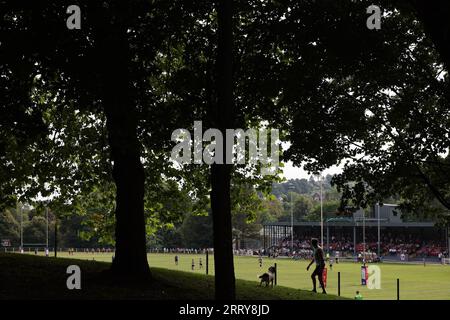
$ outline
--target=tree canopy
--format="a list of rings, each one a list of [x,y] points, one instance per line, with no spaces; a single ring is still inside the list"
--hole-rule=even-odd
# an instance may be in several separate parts
[[[345,161],[344,172],[331,180],[343,194],[343,203],[350,200],[363,207],[393,195],[400,195],[410,207],[436,198],[443,207],[450,209],[448,172],[449,126],[448,66],[449,60],[448,23],[438,27],[437,21],[449,11],[449,6],[440,1],[427,8],[419,1],[379,1],[384,11],[381,30],[371,30],[366,27],[368,1],[234,1],[200,2],[139,0],[130,5],[122,1],[85,1],[81,3],[82,25],[81,30],[69,30],[65,25],[69,1],[27,1],[0,3],[2,26],[0,80],[0,209],[13,205],[17,200],[39,202],[40,198],[53,197],[51,205],[62,217],[76,212],[89,217],[85,223],[99,225],[104,241],[111,241],[114,232],[116,251],[113,272],[150,277],[146,254],[146,232],[154,234],[159,227],[181,222],[183,216],[192,221],[196,214],[211,212],[216,264],[217,298],[234,298],[234,279],[232,249],[232,216],[243,233],[248,221],[270,219],[257,217],[256,210],[278,212],[281,206],[274,202],[261,204],[258,192],[266,194],[278,176],[262,176],[259,169],[265,164],[250,165],[226,164],[174,166],[170,159],[173,130],[180,128],[193,129],[194,121],[202,121],[205,128],[218,128],[223,134],[227,128],[275,128],[281,130],[280,141],[291,143],[282,158],[315,173]],[[300,199],[294,207],[300,217],[312,210],[309,200]],[[296,190],[313,191],[304,181],[295,181]],[[5,219],[12,219],[5,211]]]

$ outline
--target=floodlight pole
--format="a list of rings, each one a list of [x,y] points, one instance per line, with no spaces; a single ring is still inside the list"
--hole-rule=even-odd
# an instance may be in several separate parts
[[[323,178],[324,177],[320,176],[320,198],[321,216],[321,246],[323,249]]]
[[[293,217],[293,193],[291,190],[291,254],[293,254],[293,236],[294,232]]]
[[[58,233],[57,224],[57,220],[55,217],[55,221],[54,236],[54,255],[56,259],[57,255],[57,248],[58,244],[57,239],[57,231]]]
[[[447,249],[447,257],[449,260],[449,264],[450,262],[450,222],[447,227],[447,246],[448,244]]]
[[[363,210],[363,261],[365,261],[366,246],[365,231],[365,211],[363,208],[362,212]]]
[[[49,221],[48,208],[46,205],[46,249],[48,249],[49,243]]]
[[[23,247],[23,216],[20,204],[21,203],[17,202],[17,211],[19,215],[20,213],[20,241],[21,245],[20,247],[22,253]]]
[[[330,219],[327,219],[326,224],[327,222],[327,253],[331,252],[330,251],[329,242],[329,222],[328,220]]]
[[[377,205],[377,209],[378,217],[377,221],[378,233],[377,252],[378,258],[380,257],[381,246],[380,239],[380,205],[378,201]]]
[[[290,203],[291,219],[291,254],[293,254],[293,240],[294,230],[293,213],[293,208],[294,204],[293,203],[293,191],[295,188],[293,184],[291,183],[289,183],[288,191],[289,190],[291,190],[291,199]]]

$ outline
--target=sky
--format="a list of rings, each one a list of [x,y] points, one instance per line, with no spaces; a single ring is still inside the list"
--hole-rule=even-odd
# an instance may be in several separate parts
[[[282,168],[283,172],[282,176],[288,180],[291,179],[301,179],[303,178],[308,179],[310,175],[307,171],[303,170],[303,168],[293,166],[292,160],[288,162],[284,162],[284,167]],[[328,174],[332,175],[337,174],[342,172],[343,164],[339,166],[333,166],[323,171],[321,175],[325,176]],[[289,141],[281,142],[281,148],[284,152],[290,147],[291,143]]]
[[[287,162],[286,161],[284,168],[282,168],[283,172],[283,176],[287,179],[300,179],[304,178],[308,179],[310,175],[304,170],[303,169],[298,167],[294,167],[291,161]],[[325,177],[328,173],[329,174],[333,175],[342,172],[341,168],[337,167],[338,166],[334,166],[326,170],[322,173]]]

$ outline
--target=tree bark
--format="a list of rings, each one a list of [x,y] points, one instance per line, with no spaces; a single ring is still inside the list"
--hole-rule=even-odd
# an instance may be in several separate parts
[[[214,246],[215,280],[215,296],[217,300],[231,300],[235,299],[235,279],[233,258],[232,235],[230,189],[230,172],[229,165],[212,165],[211,170],[211,206],[213,218]]]
[[[115,257],[112,266],[112,271],[116,274],[141,278],[143,277],[150,278],[150,271],[147,259],[145,230],[144,207],[144,170],[140,159],[141,147],[137,134],[138,121],[129,68],[131,59],[125,27],[117,23],[109,26],[99,41],[100,51],[99,63],[101,69],[102,101],[107,125],[108,137],[113,165],[113,176],[116,186],[116,206],[115,210],[116,222],[115,234],[116,242]]]
[[[226,129],[233,126],[234,109],[233,96],[232,63],[233,58],[232,53],[232,0],[219,0],[217,9],[218,15],[218,49],[216,65],[217,77],[217,108],[214,113],[214,120],[223,136],[223,148],[224,164],[213,164],[211,167],[211,205],[213,220],[214,242],[215,282],[215,296],[217,300],[235,300],[235,279],[233,257],[232,234],[231,204],[230,195],[231,171],[231,165],[227,165],[225,160],[226,150]]]

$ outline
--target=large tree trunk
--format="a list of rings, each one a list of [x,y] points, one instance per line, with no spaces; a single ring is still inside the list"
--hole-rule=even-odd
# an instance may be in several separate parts
[[[213,218],[214,246],[215,280],[215,296],[217,300],[231,300],[235,299],[235,279],[233,258],[232,235],[231,210],[230,199],[230,169],[228,165],[213,165],[211,168],[211,206]]]
[[[224,164],[215,164],[211,166],[211,206],[213,218],[214,244],[215,280],[215,296],[217,300],[231,300],[235,299],[235,281],[233,257],[232,234],[231,204],[230,195],[231,171],[231,165],[225,165],[225,159],[226,137],[225,132],[227,128],[232,128],[234,113],[232,71],[232,0],[219,0],[218,7],[218,52],[216,70],[217,68],[217,109],[214,113],[214,119],[218,128],[223,133]]]
[[[144,172],[140,157],[141,146],[137,136],[137,114],[130,76],[129,66],[131,59],[126,33],[126,28],[117,23],[106,29],[99,42],[100,52],[99,62],[101,70],[101,79],[103,88],[102,101],[107,124],[108,138],[111,151],[111,159],[113,163],[113,177],[117,188],[116,199],[116,227],[115,231],[116,245],[115,258],[112,265],[112,271],[117,274],[136,277],[150,277],[150,270],[147,261],[144,210]]]

